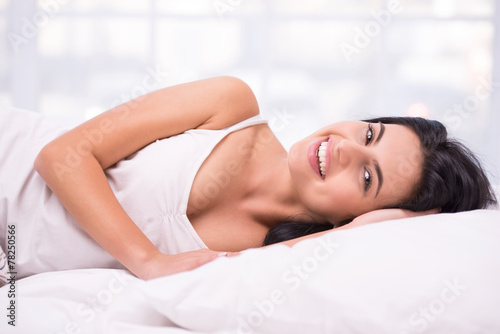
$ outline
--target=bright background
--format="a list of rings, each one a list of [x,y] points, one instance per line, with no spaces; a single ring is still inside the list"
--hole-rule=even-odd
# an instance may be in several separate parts
[[[278,137],[287,149],[295,141],[328,123],[346,119],[359,119],[381,115],[421,115],[440,120],[448,126],[450,132],[475,150],[493,177],[494,183],[500,184],[500,142],[497,129],[500,125],[500,6],[492,0],[188,0],[177,1],[157,0],[0,0],[0,99],[15,106],[65,118],[88,118],[130,98],[161,87],[217,75],[234,75],[246,81],[256,93],[262,113],[270,120]]]

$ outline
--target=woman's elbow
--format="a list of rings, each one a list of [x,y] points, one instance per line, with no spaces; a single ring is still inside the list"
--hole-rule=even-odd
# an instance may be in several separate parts
[[[61,179],[64,173],[65,168],[70,168],[64,162],[63,152],[58,146],[53,143],[49,143],[42,148],[36,157],[33,164],[36,171],[45,181],[55,176]]]
[[[50,159],[49,157],[51,148],[50,149],[50,144],[46,144],[40,151],[36,157],[34,161],[34,169],[40,174],[42,174],[47,164]]]

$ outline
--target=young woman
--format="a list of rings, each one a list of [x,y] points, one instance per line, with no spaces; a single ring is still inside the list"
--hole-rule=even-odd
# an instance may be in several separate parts
[[[451,212],[484,207],[495,200],[485,176],[475,158],[460,145],[447,140],[444,127],[433,121],[386,118],[368,122],[352,121],[333,124],[296,143],[287,154],[260,115],[257,102],[250,88],[240,80],[229,77],[218,77],[162,89],[110,110],[68,131],[49,124],[38,116],[10,112],[10,121],[0,128],[4,133],[1,157],[8,164],[1,169],[3,189],[10,189],[2,200],[0,208],[5,224],[14,226],[18,237],[18,270],[20,277],[51,270],[100,267],[119,268],[124,266],[140,278],[148,279],[195,268],[227,252],[235,252],[276,242],[330,229],[354,219],[350,226],[420,214],[442,211]],[[21,155],[34,160],[35,171],[14,160]],[[23,128],[25,141],[9,135],[17,127]],[[2,226],[2,247],[9,226]],[[40,146],[61,133],[40,150]],[[300,238],[286,242],[291,245]]]

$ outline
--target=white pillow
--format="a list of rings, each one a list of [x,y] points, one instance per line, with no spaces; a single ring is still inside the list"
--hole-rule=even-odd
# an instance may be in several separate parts
[[[156,309],[177,324],[199,331],[234,330],[238,333],[414,333],[418,332],[441,333],[500,333],[500,319],[497,314],[500,307],[500,214],[490,209],[454,214],[442,214],[380,223],[347,230],[332,231],[324,237],[304,241],[291,249],[284,246],[249,251],[237,258],[223,259],[194,272],[156,280],[147,284],[145,290]],[[165,304],[164,295],[170,301]]]
[[[333,231],[323,237],[304,241],[291,248],[280,245],[246,251],[240,256],[220,259],[192,271],[145,282],[117,270],[84,270],[42,274],[19,281],[19,333],[60,333],[72,322],[83,332],[130,333],[245,333],[309,334],[320,333],[455,333],[500,333],[500,265],[500,212],[492,210],[478,210],[454,214],[443,214],[377,223],[352,229]],[[7,305],[5,286],[0,291],[0,305]],[[92,302],[96,306],[91,318],[88,304]],[[0,323],[0,332],[4,333],[5,321]]]

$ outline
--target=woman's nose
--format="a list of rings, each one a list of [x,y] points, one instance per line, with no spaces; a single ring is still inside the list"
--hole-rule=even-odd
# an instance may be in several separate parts
[[[353,161],[367,160],[369,155],[366,147],[355,142],[347,139],[342,139],[337,145],[338,154],[339,160],[339,165],[345,167],[350,165]]]

